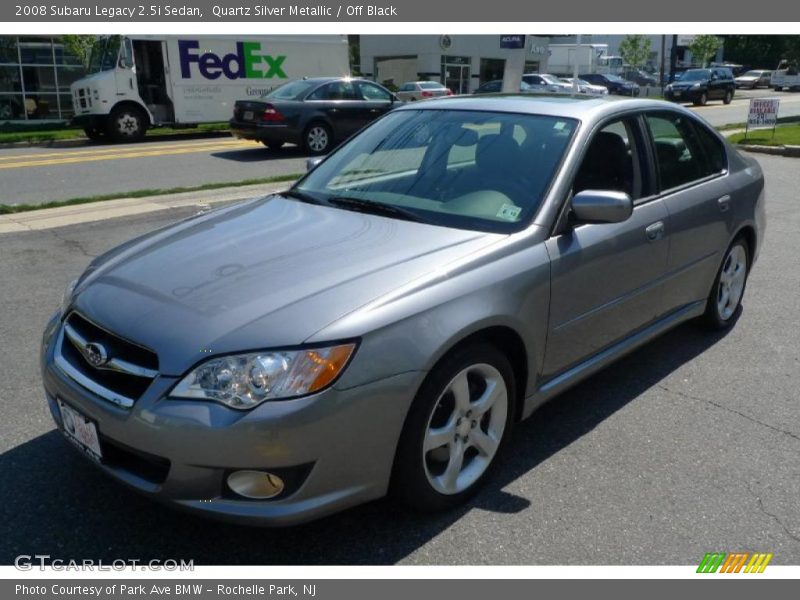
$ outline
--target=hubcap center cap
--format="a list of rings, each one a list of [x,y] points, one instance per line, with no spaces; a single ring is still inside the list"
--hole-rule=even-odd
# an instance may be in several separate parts
[[[456,428],[456,431],[459,436],[464,437],[470,432],[471,428],[471,424],[469,419],[463,418],[458,421]]]

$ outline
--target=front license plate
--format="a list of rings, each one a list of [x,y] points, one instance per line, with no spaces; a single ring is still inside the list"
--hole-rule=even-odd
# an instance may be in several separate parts
[[[102,459],[102,452],[95,423],[76,410],[67,405],[58,398],[58,404],[62,419],[64,434],[72,441],[98,461]]]
[[[252,111],[245,111],[243,116],[244,120],[251,121],[254,119],[254,112]]]
[[[675,93],[674,91],[674,95],[677,99],[677,97],[681,97],[681,92],[676,91]]]

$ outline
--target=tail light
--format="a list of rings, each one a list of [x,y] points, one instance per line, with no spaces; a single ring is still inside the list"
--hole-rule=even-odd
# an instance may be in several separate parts
[[[262,114],[261,120],[269,122],[278,122],[284,120],[284,117],[273,105],[267,104]]]
[[[423,98],[429,98],[433,96],[433,95],[431,92],[427,91],[423,91],[422,90],[421,95]]]
[[[451,96],[453,95],[452,89],[451,91],[448,87],[446,90],[446,94],[444,95]]]

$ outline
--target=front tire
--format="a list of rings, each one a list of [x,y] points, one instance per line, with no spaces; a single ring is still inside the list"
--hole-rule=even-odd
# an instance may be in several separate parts
[[[703,92],[698,99],[693,102],[697,106],[704,106],[707,104],[708,98],[707,93]]]
[[[731,91],[726,91],[723,101],[724,104],[727,105],[731,103],[733,98],[733,95]]]
[[[319,122],[315,122],[308,126],[303,136],[303,147],[308,154],[315,155],[322,155],[329,152],[333,144],[332,131],[326,124]]]
[[[735,322],[741,308],[741,302],[746,286],[750,263],[750,254],[747,242],[741,237],[737,237],[726,252],[718,271],[708,298],[706,309],[703,319],[706,325],[712,329],[719,330],[728,328]]]
[[[148,119],[142,110],[136,107],[128,106],[123,106],[114,109],[109,117],[107,124],[107,135],[116,142],[133,141],[137,141],[143,138],[146,132],[148,124]]]
[[[493,470],[509,436],[516,409],[516,384],[512,368],[506,356],[492,345],[476,344],[456,351],[437,365],[422,385],[408,414],[397,450],[392,481],[392,494],[405,505],[415,509],[427,511],[447,509],[461,504],[478,491]]]

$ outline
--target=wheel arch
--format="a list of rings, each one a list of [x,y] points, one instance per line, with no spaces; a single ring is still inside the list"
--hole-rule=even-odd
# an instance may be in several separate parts
[[[147,120],[146,125],[148,128],[153,126],[153,116],[147,107],[143,104],[134,100],[126,99],[116,103],[108,113],[109,119],[113,112],[122,108],[134,108],[142,112]]]

